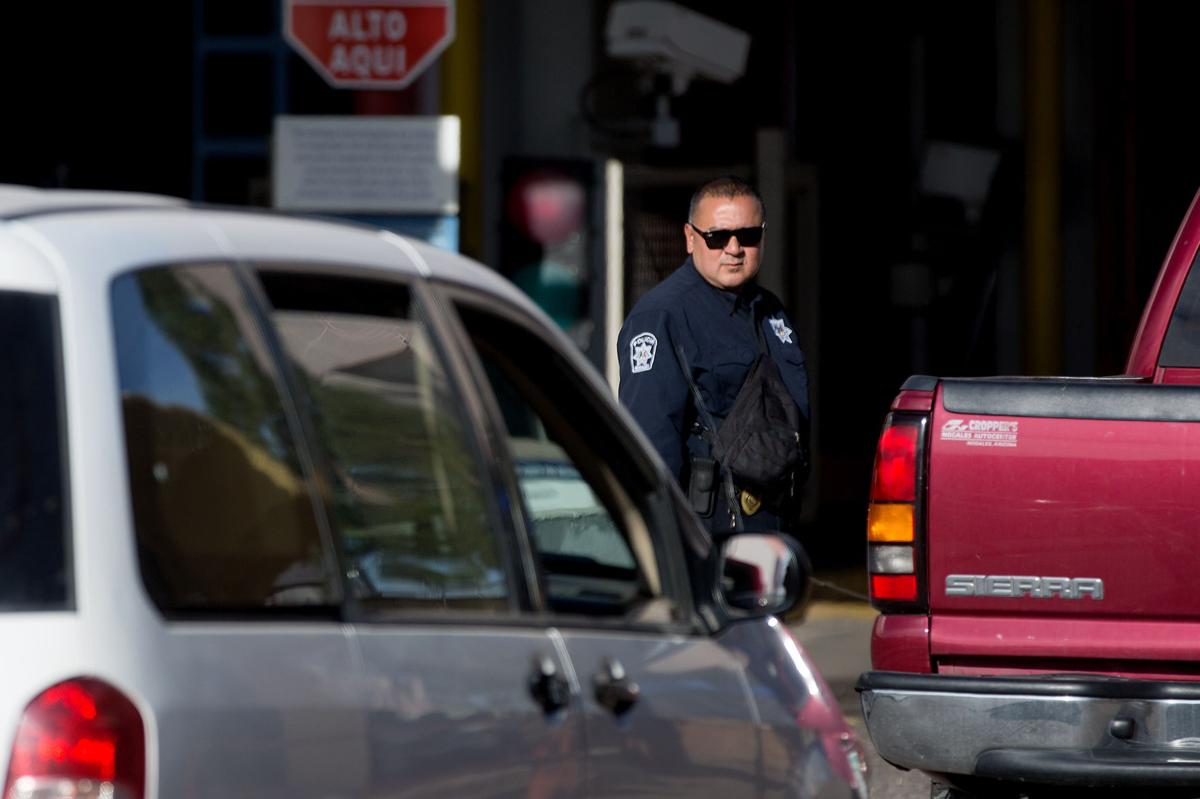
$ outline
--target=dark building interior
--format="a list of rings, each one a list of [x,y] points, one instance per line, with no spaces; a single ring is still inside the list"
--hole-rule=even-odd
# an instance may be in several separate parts
[[[68,9],[29,4],[6,11],[10,41],[0,54],[5,113],[0,130],[0,183],[148,191],[234,205],[270,205],[270,138],[275,114],[459,113],[464,117],[461,250],[513,276],[519,265],[506,259],[504,193],[516,163],[570,164],[577,170],[617,158],[626,168],[626,304],[636,298],[638,263],[674,264],[682,251],[681,225],[690,188],[712,172],[737,171],[762,182],[764,141],[778,141],[789,178],[779,183],[783,206],[767,208],[782,271],[776,279],[795,319],[819,311],[803,342],[816,365],[817,475],[804,540],[820,564],[849,566],[861,559],[865,494],[877,429],[899,384],[910,374],[1120,374],[1142,307],[1178,223],[1200,183],[1200,153],[1190,140],[1195,111],[1180,88],[1191,61],[1187,38],[1200,11],[1188,5],[1108,0],[917,2],[865,7],[843,4],[685,2],[686,6],[751,35],[744,74],[729,84],[697,78],[679,95],[645,66],[608,56],[604,36],[611,0],[563,4],[550,0],[458,0],[459,38],[428,76],[400,93],[333,89],[280,36],[281,1],[81,4]],[[661,103],[678,125],[677,143],[656,140],[652,125]],[[445,99],[455,87],[476,99],[464,109]]]

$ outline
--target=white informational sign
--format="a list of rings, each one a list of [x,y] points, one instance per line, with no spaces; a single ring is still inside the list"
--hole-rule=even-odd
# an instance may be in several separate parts
[[[460,119],[454,116],[276,116],[272,160],[273,203],[276,208],[297,211],[391,214],[457,214],[460,153]]]

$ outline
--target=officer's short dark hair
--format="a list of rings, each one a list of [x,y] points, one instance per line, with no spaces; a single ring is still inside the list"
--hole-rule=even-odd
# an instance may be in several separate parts
[[[689,221],[694,220],[696,211],[700,202],[705,198],[712,197],[731,199],[739,197],[752,197],[757,203],[762,217],[765,222],[765,206],[759,192],[750,184],[738,177],[730,175],[711,180],[699,187],[692,196],[689,207],[688,216]]]

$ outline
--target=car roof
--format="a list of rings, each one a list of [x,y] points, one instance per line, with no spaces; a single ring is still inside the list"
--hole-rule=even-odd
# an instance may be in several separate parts
[[[381,229],[341,219],[292,216],[260,209],[195,206],[179,198],[127,192],[45,189],[0,184],[0,255],[24,254],[27,287],[48,292],[86,273],[89,283],[107,282],[120,273],[146,266],[228,260],[367,268],[451,282],[499,295],[548,323],[548,319],[517,287],[496,272],[461,255]]]
[[[146,207],[181,206],[185,204],[184,200],[167,196],[141,193],[86,190],[46,189],[15,185],[0,185],[0,218],[7,219],[30,215],[73,209],[125,207]]]

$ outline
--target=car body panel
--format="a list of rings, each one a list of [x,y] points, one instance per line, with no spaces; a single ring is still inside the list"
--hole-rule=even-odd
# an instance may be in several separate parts
[[[758,730],[745,676],[730,653],[709,638],[629,632],[610,632],[563,628],[561,633],[582,685],[590,763],[589,795],[596,797],[640,796],[685,797],[707,790],[728,797],[757,795],[760,778]],[[619,715],[597,703],[593,685],[603,675],[606,660],[617,660],[642,694],[629,710]]]
[[[525,796],[527,791],[543,797],[583,795],[587,765],[578,695],[574,690],[567,710],[548,714],[532,698],[529,684],[537,658],[550,658],[569,681],[569,667],[546,629],[444,623],[421,625],[381,622],[359,625],[357,638],[368,695],[369,745],[369,779],[363,789],[371,796],[461,796],[484,797]]]

